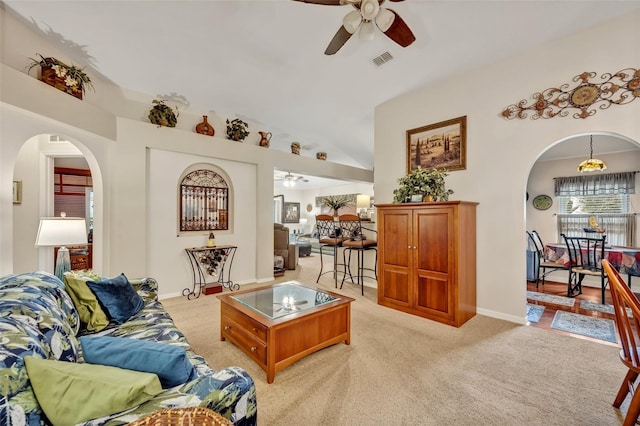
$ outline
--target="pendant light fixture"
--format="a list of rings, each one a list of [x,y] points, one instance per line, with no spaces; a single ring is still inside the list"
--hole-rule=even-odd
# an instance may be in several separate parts
[[[577,168],[578,171],[582,172],[601,171],[607,168],[607,166],[605,162],[601,160],[593,158],[593,137],[591,134],[590,139],[590,158],[582,162]]]

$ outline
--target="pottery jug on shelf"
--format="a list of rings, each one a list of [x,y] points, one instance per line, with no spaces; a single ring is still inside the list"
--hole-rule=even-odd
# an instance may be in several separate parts
[[[292,142],[291,145],[291,149],[292,153],[296,155],[300,155],[300,148],[301,146],[299,142]]]
[[[204,115],[203,116],[203,121],[197,125],[196,126],[196,132],[200,134],[204,134],[206,135],[213,136],[215,131],[213,127],[208,123],[208,116]]]
[[[272,132],[267,132],[259,131],[258,133],[260,134],[261,138],[259,142],[259,146],[264,147],[269,147],[270,141],[272,136]]]

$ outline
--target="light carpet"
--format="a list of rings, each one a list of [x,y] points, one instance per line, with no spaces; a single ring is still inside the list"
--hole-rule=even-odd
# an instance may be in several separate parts
[[[259,424],[267,426],[304,425],[564,425],[619,425],[624,416],[611,405],[626,372],[618,357],[618,348],[541,329],[477,315],[459,329],[378,305],[376,290],[366,286],[364,297],[357,286],[345,283],[344,290],[336,291],[357,299],[352,304],[352,330],[351,345],[337,344],[308,356],[276,374],[274,383],[267,385],[265,372],[229,341],[220,341],[220,304],[214,294],[190,301],[182,297],[162,301],[197,353],[205,357],[213,368],[237,365],[247,370],[256,382]],[[319,267],[319,257],[300,258],[300,266],[275,282],[295,279],[314,287]],[[321,278],[319,286],[333,291],[333,279],[327,275]]]
[[[613,343],[617,343],[614,321],[610,319],[600,318],[563,311],[557,311],[551,324],[551,328],[601,340]]]
[[[573,298],[566,297],[549,294],[530,291],[527,291],[527,300],[539,301],[547,303],[551,303],[563,306],[569,307],[573,307],[575,303],[575,299]]]
[[[540,319],[545,309],[545,307],[541,305],[537,305],[527,304],[526,309],[527,320],[530,322],[535,323],[539,322]]]

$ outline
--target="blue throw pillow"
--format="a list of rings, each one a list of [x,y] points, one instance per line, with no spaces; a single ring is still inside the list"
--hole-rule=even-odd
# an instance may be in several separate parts
[[[133,315],[140,311],[144,305],[144,301],[137,293],[123,273],[114,278],[106,279],[99,281],[86,281],[89,288],[94,292],[100,303],[105,309],[110,318],[114,320],[117,324],[121,324],[127,321]]]
[[[189,360],[184,349],[178,346],[168,344],[128,338],[101,336],[82,336],[80,340],[84,359],[87,363],[104,365],[117,367],[130,370],[152,373],[157,375],[163,388],[168,388],[188,382],[196,377],[196,372],[194,366]]]

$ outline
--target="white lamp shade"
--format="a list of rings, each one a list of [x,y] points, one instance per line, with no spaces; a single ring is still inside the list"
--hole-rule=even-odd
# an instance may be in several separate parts
[[[87,244],[87,232],[85,219],[76,217],[66,218],[52,217],[54,218],[41,218],[35,245],[36,247],[45,246],[59,246],[83,244]]]
[[[370,195],[362,194],[358,194],[357,196],[356,203],[356,207],[359,209],[363,208],[367,210],[370,206],[370,199],[371,201]]]

